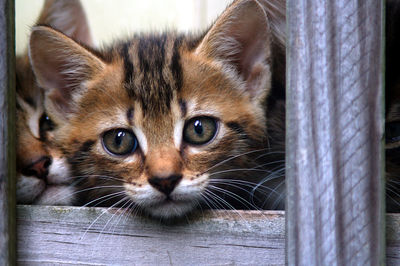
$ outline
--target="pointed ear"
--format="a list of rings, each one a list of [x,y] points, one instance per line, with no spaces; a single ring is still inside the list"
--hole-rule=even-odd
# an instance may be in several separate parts
[[[48,25],[62,32],[68,36],[86,45],[93,47],[93,42],[85,12],[79,0],[46,0],[39,17],[36,25]]]
[[[68,118],[68,114],[72,113],[77,110],[75,107],[80,95],[86,91],[86,83],[97,73],[104,69],[105,64],[100,58],[65,35],[49,27],[43,26],[35,26],[31,33],[29,47],[29,55],[32,67],[39,85],[44,89],[46,97],[46,109],[51,113],[57,116],[57,120],[64,120]]]
[[[257,1],[251,0],[234,1],[220,16],[205,36],[197,48],[195,52],[200,55],[221,62],[223,66],[228,66],[229,71],[233,71],[242,78],[246,85],[246,90],[250,97],[257,102],[262,102],[267,95],[270,88],[271,76],[270,67],[270,31],[267,17],[262,7]]]

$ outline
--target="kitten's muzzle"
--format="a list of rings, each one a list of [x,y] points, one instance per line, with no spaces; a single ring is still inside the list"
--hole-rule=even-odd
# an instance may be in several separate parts
[[[149,184],[159,191],[163,193],[167,196],[169,196],[178,184],[182,179],[182,175],[171,175],[167,177],[160,177],[154,176],[148,179]]]
[[[22,174],[28,176],[35,176],[39,178],[44,179],[47,177],[49,171],[49,167],[52,163],[52,159],[48,156],[44,156],[27,166],[22,169]]]

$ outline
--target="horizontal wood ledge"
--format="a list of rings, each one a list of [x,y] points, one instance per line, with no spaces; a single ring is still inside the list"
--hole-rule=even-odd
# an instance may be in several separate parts
[[[22,265],[63,264],[96,265],[125,264],[152,264],[189,265],[262,264],[274,264],[280,265],[285,263],[285,216],[283,211],[205,211],[199,216],[192,216],[188,219],[191,223],[183,222],[172,225],[168,225],[142,217],[134,217],[116,209],[43,206],[17,206],[18,238],[18,263]],[[387,265],[400,265],[400,214],[388,214],[387,219]]]

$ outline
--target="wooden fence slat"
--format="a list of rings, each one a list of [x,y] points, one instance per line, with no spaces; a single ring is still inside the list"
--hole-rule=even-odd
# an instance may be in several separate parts
[[[198,217],[189,217],[190,223],[167,225],[143,217],[121,216],[124,212],[113,209],[108,211],[104,208],[54,207],[32,206],[18,206],[18,265],[65,264],[84,265],[247,265],[284,264],[285,224],[283,211],[260,212],[256,211],[240,211],[236,212],[222,211],[205,211]]]
[[[64,264],[93,265],[165,265],[271,265],[283,265],[285,261],[285,223],[284,212],[268,211],[263,212],[247,211],[241,211],[237,213],[227,211],[203,212],[200,217],[191,217],[191,224],[161,225],[156,221],[137,217],[119,217],[116,209],[67,207],[25,206],[18,206],[18,265]],[[400,265],[400,214],[387,214],[387,266]]]
[[[15,120],[15,85],[14,64],[15,60],[14,43],[14,0],[0,0],[0,265],[13,265],[16,260],[15,197],[15,128],[14,124]]]
[[[286,149],[287,189],[287,264],[292,265],[382,265],[384,254],[382,180],[383,159],[382,152],[383,129],[382,86],[382,21],[383,1],[369,0],[347,0],[325,1],[287,0],[288,25],[287,54],[287,145]]]

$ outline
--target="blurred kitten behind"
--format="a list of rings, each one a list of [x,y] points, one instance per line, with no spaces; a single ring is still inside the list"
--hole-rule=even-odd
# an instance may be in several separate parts
[[[37,84],[29,60],[27,52],[16,58],[17,99],[17,202],[21,204],[34,204],[69,205],[73,202],[74,197],[71,183],[69,167],[67,162],[58,149],[50,145],[50,141],[53,136],[51,132],[56,125],[51,121],[44,111],[44,91]],[[50,25],[81,41],[86,44],[92,45],[92,41],[84,11],[79,0],[47,0],[43,7],[37,23]]]

